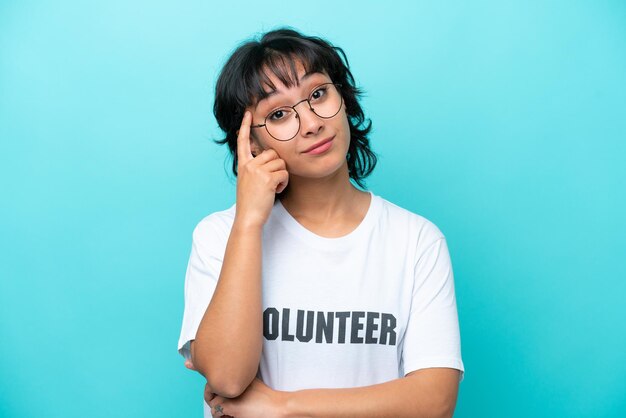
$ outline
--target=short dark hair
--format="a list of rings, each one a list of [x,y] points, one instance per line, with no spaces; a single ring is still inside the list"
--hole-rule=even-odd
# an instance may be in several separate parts
[[[213,111],[219,127],[226,133],[225,138],[213,141],[221,145],[227,144],[232,158],[232,171],[237,177],[237,131],[240,127],[245,109],[267,96],[263,84],[273,85],[264,72],[265,67],[272,71],[285,86],[291,87],[299,81],[294,61],[299,59],[307,73],[312,72],[326,72],[333,82],[341,85],[340,90],[344,101],[350,129],[351,139],[347,155],[349,175],[361,188],[365,188],[363,180],[372,172],[377,162],[377,156],[370,148],[368,135],[371,130],[371,120],[365,118],[363,111],[357,99],[362,96],[363,90],[356,87],[344,51],[319,37],[306,36],[289,27],[284,27],[264,33],[259,40],[253,39],[244,42],[238,46],[229,58],[219,74],[215,89],[215,99]]]

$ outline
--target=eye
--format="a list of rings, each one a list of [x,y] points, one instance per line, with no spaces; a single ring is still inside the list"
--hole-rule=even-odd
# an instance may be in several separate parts
[[[327,94],[328,87],[326,86],[321,86],[323,87],[316,88],[311,94],[311,100],[314,101],[318,100],[322,97]]]
[[[268,121],[276,122],[279,121],[283,120],[289,116],[291,109],[289,108],[280,108],[276,110],[271,112],[270,113],[267,117]]]
[[[276,120],[281,118],[283,117],[283,113],[282,110],[279,110],[272,113],[267,117],[272,120]]]

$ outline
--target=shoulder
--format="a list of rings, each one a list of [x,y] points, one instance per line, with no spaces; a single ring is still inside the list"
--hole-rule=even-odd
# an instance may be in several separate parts
[[[208,241],[213,241],[226,238],[227,239],[233,224],[235,215],[235,203],[232,206],[226,209],[211,213],[202,218],[196,225],[193,231],[193,241],[201,243]]]
[[[392,229],[400,229],[406,231],[417,244],[427,246],[437,241],[445,238],[444,234],[436,224],[422,215],[410,209],[405,208],[391,202],[379,196],[381,200],[382,206],[381,214],[385,221],[390,225]]]

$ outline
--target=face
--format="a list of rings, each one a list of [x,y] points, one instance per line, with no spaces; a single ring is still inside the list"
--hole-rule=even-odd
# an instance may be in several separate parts
[[[290,176],[298,176],[314,178],[321,178],[331,175],[344,166],[347,170],[346,157],[350,141],[350,130],[344,102],[336,115],[327,119],[321,118],[312,112],[305,101],[295,106],[300,122],[300,129],[294,138],[288,141],[280,141],[272,137],[264,127],[255,128],[251,129],[251,149],[254,155],[258,155],[263,149],[274,149],[285,162]],[[252,112],[252,125],[263,124],[266,116],[281,106],[291,106],[310,96],[319,84],[333,82],[326,73],[312,73],[306,76],[304,67],[298,62],[297,67],[300,84],[288,88],[273,74],[268,71],[268,76],[276,88],[276,93],[247,108]],[[329,150],[316,154],[304,152],[315,144],[332,137]],[[270,86],[265,86],[267,92],[272,90]]]

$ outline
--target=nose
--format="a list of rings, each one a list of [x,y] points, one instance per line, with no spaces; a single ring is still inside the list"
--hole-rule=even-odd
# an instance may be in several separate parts
[[[315,135],[323,128],[324,124],[324,120],[315,114],[311,109],[307,101],[303,101],[301,106],[297,113],[300,120],[300,131],[303,136]]]

